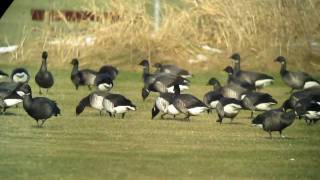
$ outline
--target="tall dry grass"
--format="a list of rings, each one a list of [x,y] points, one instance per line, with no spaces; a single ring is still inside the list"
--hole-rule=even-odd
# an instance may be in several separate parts
[[[170,62],[195,70],[202,70],[221,69],[230,63],[229,57],[232,52],[239,52],[243,55],[243,68],[251,68],[275,70],[275,64],[271,61],[278,55],[283,55],[289,57],[290,65],[299,68],[307,68],[306,64],[313,64],[310,69],[320,69],[319,57],[312,54],[310,44],[320,40],[320,17],[318,9],[320,9],[320,0],[247,0],[243,1],[235,0],[199,0],[197,5],[194,0],[185,0],[181,6],[174,6],[166,1],[162,1],[161,29],[157,32],[154,31],[154,22],[146,7],[151,7],[148,0],[133,0],[131,1],[110,1],[107,6],[108,11],[117,13],[120,17],[117,22],[109,18],[95,22],[85,21],[78,23],[69,22],[65,20],[58,23],[49,21],[45,22],[41,28],[41,35],[30,41],[29,46],[24,43],[23,48],[25,53],[24,60],[33,59],[39,56],[40,52],[44,49],[48,50],[52,58],[57,61],[56,65],[63,65],[75,57],[79,57],[82,63],[101,65],[108,63],[124,68],[137,69],[136,65],[143,57],[155,62]],[[83,6],[83,10],[93,11],[98,17],[105,7],[98,7],[94,0]],[[199,53],[207,57],[207,62],[190,63],[189,59],[195,59]],[[215,53],[202,49],[203,44],[222,50],[222,53]],[[87,46],[84,42],[87,37],[93,38],[94,44]],[[51,43],[59,39],[61,43],[53,44]]]

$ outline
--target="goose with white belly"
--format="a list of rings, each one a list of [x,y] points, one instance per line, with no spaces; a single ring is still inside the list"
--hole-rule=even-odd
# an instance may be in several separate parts
[[[6,82],[1,82],[0,85],[0,113],[2,113],[2,114],[6,112],[6,109],[17,105],[23,101],[23,100],[22,96],[25,94],[21,91],[20,92],[20,88],[23,84],[22,83]]]
[[[311,76],[307,73],[303,72],[296,72],[288,71],[286,67],[287,63],[286,58],[282,56],[278,56],[274,61],[280,63],[281,65],[280,74],[283,81],[287,86],[291,87],[291,89],[290,93],[291,93],[295,90],[307,89],[313,87],[318,87],[320,86],[320,82]]]
[[[101,117],[102,112],[104,109],[103,103],[104,97],[111,93],[108,92],[106,91],[96,91],[89,94],[89,95],[85,97],[79,102],[77,107],[76,108],[76,116],[80,115],[84,110],[86,107],[90,107],[94,109],[99,110]]]
[[[241,101],[233,98],[228,98],[224,97],[220,99],[216,107],[216,109],[218,116],[218,120],[215,122],[219,122],[221,124],[223,119],[226,118],[230,118],[232,123],[233,120],[238,114],[242,108],[242,104]]]
[[[251,111],[251,115],[250,118],[252,118],[255,111],[264,111],[271,110],[272,106],[276,104],[277,104],[277,102],[270,94],[258,92],[249,92],[242,95],[242,104],[244,109],[249,110]]]
[[[219,101],[223,96],[221,92],[222,88],[220,83],[217,79],[213,77],[208,81],[207,85],[211,85],[213,86],[213,90],[206,93],[203,98],[203,102],[209,107],[211,108],[208,112],[212,109],[215,109]]]
[[[120,94],[109,94],[105,96],[103,100],[103,106],[104,110],[109,113],[110,117],[115,117],[117,113],[118,114],[122,114],[122,116],[120,117],[124,118],[127,111],[134,111],[136,110],[136,106],[128,99],[122,95]]]
[[[180,77],[187,78],[192,77],[192,74],[188,72],[188,71],[177,66],[176,65],[168,64],[155,63],[154,66],[155,67],[156,67],[158,72],[162,72],[175,75],[178,76],[182,76]]]

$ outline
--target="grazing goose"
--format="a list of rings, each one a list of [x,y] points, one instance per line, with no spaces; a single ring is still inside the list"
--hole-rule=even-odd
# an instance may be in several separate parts
[[[173,102],[176,96],[180,95],[180,91],[176,91],[173,93],[160,93],[160,96],[157,97],[155,101],[155,103],[152,109],[152,119],[154,119],[156,115],[160,112],[162,112],[161,119],[163,119],[165,115],[170,114],[168,115],[173,115],[174,119],[176,115],[180,114],[180,113],[173,104]]]
[[[148,96],[150,92],[150,91],[159,92],[174,92],[174,84],[179,84],[180,91],[181,90],[189,89],[188,88],[188,83],[189,81],[182,77],[164,73],[152,74],[149,73],[149,62],[146,60],[142,60],[139,65],[143,66],[143,76],[144,86],[142,89],[142,97],[144,101]]]
[[[116,114],[122,114],[122,120],[125,116],[125,113],[131,110],[134,111],[136,110],[136,106],[128,99],[122,95],[118,94],[109,94],[105,96],[103,100],[103,108],[109,113],[110,117],[115,117]]]
[[[207,85],[212,85],[213,87],[213,91],[210,91],[205,94],[203,98],[203,102],[209,107],[212,109],[215,109],[219,101],[223,96],[221,92],[222,88],[220,83],[217,79],[213,77],[208,81]],[[207,111],[210,112],[210,110]]]
[[[295,111],[296,111],[299,118],[303,117],[308,125],[312,125],[312,123],[315,124],[319,119],[320,121],[320,106],[319,101],[307,98],[301,100],[296,104]]]
[[[228,80],[226,85],[224,86],[223,87],[221,91],[223,96],[229,98],[233,98],[239,100],[241,100],[241,95],[247,92],[250,92],[255,90],[255,87],[245,82],[240,82],[232,77],[233,71],[231,67],[229,66],[225,68],[224,71],[228,73]]]
[[[40,68],[35,77],[35,80],[37,84],[39,87],[39,94],[42,94],[41,89],[42,88],[47,89],[47,93],[49,89],[50,88],[52,87],[54,83],[54,79],[50,71],[47,70],[47,60],[48,54],[45,50],[42,54],[42,63]]]
[[[242,102],[244,109],[250,110],[251,111],[251,115],[250,118],[254,117],[253,116],[254,111],[264,111],[271,110],[271,106],[277,104],[277,102],[270,94],[258,92],[250,92],[242,95]]]
[[[89,90],[91,90],[91,86],[93,86],[97,73],[96,71],[89,69],[85,69],[79,70],[79,62],[76,58],[72,60],[70,64],[74,65],[73,66],[71,73],[71,80],[75,86],[76,90],[78,90],[79,86],[88,86]]]
[[[111,80],[115,80],[115,79],[117,76],[119,72],[118,69],[112,66],[108,65],[105,65],[103,66],[99,69],[98,74],[104,74],[104,75],[109,77]]]
[[[50,118],[52,116],[56,116],[60,114],[60,110],[55,101],[53,101],[45,97],[32,97],[32,92],[30,86],[27,84],[23,84],[19,90],[23,92],[24,93],[23,98],[23,105],[24,109],[28,114],[30,116],[37,121],[37,123],[38,127],[42,127],[46,120]],[[39,120],[43,121],[42,122],[39,126]]]
[[[245,82],[255,86],[258,89],[260,89],[269,85],[273,83],[274,79],[274,78],[268,75],[261,73],[249,71],[245,71],[241,70],[240,65],[240,54],[238,53],[234,53],[230,58],[233,60],[234,64],[234,77],[240,81],[242,83],[244,83]]]
[[[174,86],[174,90],[176,94],[176,95],[173,101],[173,104],[178,111],[186,115],[185,119],[189,120],[190,116],[196,116],[203,112],[208,110],[210,108],[200,100],[194,96],[190,94],[180,94],[180,90],[179,85],[175,84]]]
[[[28,82],[30,78],[30,76],[28,72],[25,68],[17,68],[13,70],[10,76],[11,81],[15,82],[16,83],[28,83]]]
[[[3,82],[1,83],[0,84],[0,112],[1,114],[5,113],[6,109],[10,107],[14,106],[22,102],[22,95],[24,95],[25,94],[20,91],[19,90],[22,84],[21,83],[7,82]]]
[[[220,99],[216,107],[216,109],[219,119],[215,122],[219,122],[221,124],[223,119],[226,118],[230,118],[232,123],[233,120],[238,114],[242,108],[242,105],[241,101],[238,100],[233,98],[228,98],[224,97]]]
[[[286,65],[286,61],[285,57],[281,56],[279,56],[273,61],[280,63],[281,65],[280,74],[283,81],[287,86],[291,87],[291,89],[290,93],[291,93],[295,90],[307,89],[313,87],[318,87],[320,86],[320,82],[312,77],[308,74],[304,72],[292,72],[287,70]]]
[[[183,69],[180,68],[174,65],[170,64],[166,64],[156,63],[157,64],[153,64],[155,65],[153,66],[157,68],[157,72],[161,72],[171,74],[178,76],[180,76],[184,78],[187,78],[192,77],[192,73],[191,75],[187,70]]]
[[[282,106],[284,111],[287,111],[289,109],[294,109],[296,105],[300,100],[305,99],[313,99],[315,100],[320,97],[320,88],[318,87],[313,87],[311,88],[306,89],[299,91],[293,92],[287,100],[285,100]]]
[[[113,82],[111,78],[110,79],[109,75],[105,74],[101,74],[97,75],[94,81],[95,86],[96,86],[99,91],[109,91],[111,90],[113,86]]]
[[[1,70],[0,71],[0,79],[2,79],[9,76],[8,75],[8,74],[4,72]]]
[[[255,125],[262,126],[263,130],[269,133],[271,139],[272,137],[272,136],[271,132],[276,131],[277,131],[280,133],[280,137],[282,137],[282,130],[286,128],[292,124],[296,116],[295,112],[293,111],[285,112],[280,109],[274,109],[262,113],[258,115],[252,120],[252,124]]]
[[[110,94],[109,92],[103,91],[96,91],[89,94],[89,95],[85,97],[81,100],[76,108],[76,114],[77,116],[81,114],[84,110],[87,107],[91,107],[100,111],[100,117],[104,109],[103,104],[104,97]]]

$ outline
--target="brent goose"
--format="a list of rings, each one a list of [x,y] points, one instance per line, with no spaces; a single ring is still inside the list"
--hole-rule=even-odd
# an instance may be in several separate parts
[[[116,114],[122,114],[122,118],[126,117],[125,116],[125,113],[131,110],[134,111],[136,110],[136,106],[128,99],[122,95],[118,94],[109,94],[105,96],[103,100],[103,106],[104,110],[109,113],[110,117],[115,117]]]
[[[192,77],[192,74],[187,71],[187,70],[177,67],[176,65],[168,64],[155,63],[154,66],[155,67],[157,68],[157,72],[162,72],[172,74],[178,76],[182,76],[180,77],[187,78]]]
[[[70,64],[74,65],[73,66],[71,73],[71,79],[77,91],[79,86],[85,86],[86,84],[91,91],[91,86],[93,86],[97,73],[96,71],[89,69],[85,69],[79,70],[79,63],[78,59],[75,58],[74,60],[73,58]]]
[[[23,105],[24,109],[28,114],[30,116],[37,121],[37,123],[38,127],[42,127],[46,120],[50,118],[52,116],[56,116],[60,114],[60,110],[55,101],[53,101],[45,97],[32,97],[32,92],[30,86],[27,84],[23,84],[19,90],[23,92],[24,92],[23,99]],[[39,126],[39,120],[43,121],[42,122]]]
[[[229,66],[225,68],[224,71],[228,73],[228,77],[227,84],[224,86],[223,87],[221,91],[223,96],[229,98],[233,98],[239,100],[241,100],[241,95],[247,92],[250,92],[255,90],[255,86],[252,85],[246,82],[241,82],[236,79],[233,78],[233,69]]]
[[[0,71],[0,79],[7,77],[8,77],[8,74],[4,72],[1,70]]]
[[[189,120],[190,116],[196,116],[203,112],[208,110],[210,108],[200,100],[194,96],[190,94],[180,94],[180,89],[178,84],[175,84],[174,86],[174,90],[176,94],[175,98],[174,96],[173,104],[178,111],[186,115],[185,119]]]
[[[282,106],[284,111],[287,111],[289,109],[294,109],[296,105],[300,100],[305,99],[313,99],[315,100],[320,97],[320,88],[318,87],[313,87],[311,88],[306,89],[299,91],[293,92],[287,100],[285,100]]]
[[[45,50],[42,54],[42,63],[40,68],[35,77],[35,80],[37,84],[39,87],[39,94],[42,94],[41,89],[42,88],[43,88],[47,89],[47,93],[49,89],[50,88],[52,87],[54,83],[54,79],[50,71],[47,70],[47,60],[48,54]]]
[[[203,98],[203,102],[209,107],[212,108],[208,110],[209,113],[211,109],[215,109],[219,101],[223,96],[221,92],[222,88],[220,83],[217,79],[213,77],[208,81],[207,85],[211,85],[213,86],[213,90],[206,93]]]
[[[10,76],[11,81],[18,83],[28,83],[28,82],[30,78],[30,76],[28,72],[25,68],[17,68],[13,70]]]
[[[312,77],[308,74],[304,72],[292,72],[287,70],[286,65],[286,58],[282,56],[278,56],[274,61],[280,63],[281,65],[280,74],[283,81],[287,86],[291,87],[291,89],[290,93],[291,93],[295,90],[298,90],[305,89],[313,87],[320,86],[320,82]]]
[[[22,102],[22,95],[24,95],[24,93],[20,91],[19,91],[22,84],[23,83],[5,82],[1,82],[0,85],[0,113],[5,113],[6,109],[10,107],[14,106]]]
[[[115,80],[115,79],[117,76],[119,72],[117,68],[110,65],[105,65],[103,66],[99,69],[98,74],[104,74],[104,76],[108,76],[111,80]]]
[[[165,115],[170,114],[168,115],[173,115],[173,117],[174,119],[176,115],[180,114],[180,113],[173,104],[175,97],[176,96],[180,94],[180,91],[178,90],[173,93],[160,93],[160,95],[156,98],[154,106],[153,106],[151,114],[152,114],[152,119],[154,119],[156,115],[160,112],[162,112],[161,119],[163,119]]]
[[[85,97],[81,100],[76,108],[76,114],[77,116],[81,114],[84,110],[87,107],[91,107],[100,111],[100,117],[104,108],[103,105],[103,103],[104,97],[110,93],[106,91],[96,91],[89,94],[89,95]]]
[[[274,79],[274,78],[268,75],[261,73],[249,71],[245,71],[241,70],[240,65],[240,54],[238,53],[234,53],[230,58],[233,60],[234,64],[234,77],[243,83],[246,82],[253,85],[258,89],[262,88],[269,85],[273,83]]]
[[[303,117],[308,125],[312,125],[312,123],[315,124],[319,119],[320,121],[320,105],[318,101],[319,100],[315,100],[307,98],[301,100],[296,104],[295,111],[296,111],[299,118],[301,118]]]
[[[272,137],[272,136],[271,132],[276,131],[277,131],[280,133],[280,137],[282,137],[282,133],[283,129],[284,129],[291,125],[295,119],[296,115],[296,112],[294,111],[285,112],[280,109],[273,109],[262,113],[258,115],[252,120],[252,124],[255,125],[262,126],[263,130],[269,133],[271,139]]]
[[[242,95],[242,100],[243,108],[251,111],[251,115],[250,118],[254,117],[253,116],[254,111],[264,111],[271,110],[271,106],[277,104],[277,102],[271,95],[267,93],[255,92],[249,92]]]
[[[158,92],[174,92],[174,84],[179,84],[180,91],[181,90],[183,90],[188,89],[189,81],[182,77],[169,74],[165,73],[150,74],[149,71],[149,62],[146,60],[142,60],[139,65],[143,66],[143,76],[144,86],[142,89],[142,96],[143,100],[145,100],[151,91]]]
[[[218,115],[218,120],[215,122],[219,122],[221,124],[223,119],[226,118],[230,118],[232,123],[233,120],[238,114],[242,108],[242,104],[241,101],[233,98],[230,98],[222,97],[219,101],[216,107],[216,111]]]

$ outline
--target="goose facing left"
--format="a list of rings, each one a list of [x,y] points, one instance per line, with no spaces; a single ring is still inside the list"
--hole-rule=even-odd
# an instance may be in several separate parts
[[[1,82],[0,85],[0,113],[4,114],[5,113],[7,108],[14,106],[22,102],[22,95],[24,95],[24,93],[18,89],[20,89],[23,83],[5,82]]]
[[[23,107],[27,114],[37,121],[37,123],[38,127],[42,127],[46,120],[53,116],[56,116],[60,114],[60,109],[55,101],[52,100],[45,97],[32,97],[32,92],[31,87],[27,84],[23,84],[20,89],[24,94],[23,97]],[[43,121],[42,122],[39,126],[39,121]]]
[[[41,88],[47,89],[47,93],[50,87],[51,88],[54,84],[54,80],[53,76],[49,70],[48,72],[47,65],[47,60],[48,54],[45,50],[42,54],[42,63],[40,68],[35,77],[35,80],[37,84],[39,87],[39,94],[42,94]]]
[[[0,71],[0,79],[2,79],[9,76],[8,75],[8,74],[1,70]]]
[[[89,90],[91,90],[91,88],[95,83],[95,79],[97,75],[97,72],[93,70],[89,69],[85,69],[79,70],[79,63],[78,59],[74,58],[76,59],[71,59],[73,60],[69,63],[73,65],[73,67],[71,73],[71,80],[74,85],[77,91],[80,85],[81,86],[88,86]]]

